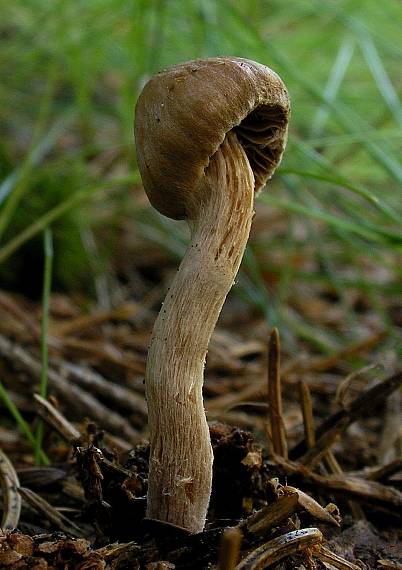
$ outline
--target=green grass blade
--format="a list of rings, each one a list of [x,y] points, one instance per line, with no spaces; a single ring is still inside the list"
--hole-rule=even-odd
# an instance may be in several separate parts
[[[387,243],[396,244],[402,246],[402,235],[395,234],[386,230],[368,224],[360,225],[349,220],[340,218],[334,215],[314,207],[307,207],[297,203],[282,199],[279,199],[269,194],[261,196],[261,200],[269,204],[286,210],[295,213],[314,218],[332,226],[340,228],[349,232],[354,233],[363,238],[372,242]]]
[[[294,137],[292,144],[302,153],[306,156],[317,166],[324,172],[323,179],[328,178],[328,183],[332,178],[332,183],[342,186],[363,197],[391,221],[399,225],[402,223],[402,218],[398,211],[392,208],[381,198],[360,184],[353,184],[345,177],[340,175],[336,167],[329,162],[323,155],[314,150],[311,146]],[[312,177],[321,176],[315,173]]]
[[[109,182],[108,187],[106,184],[94,186],[78,192],[55,207],[49,210],[23,231],[12,239],[0,249],[0,264],[7,259],[25,243],[30,239],[42,231],[51,224],[69,211],[92,197],[95,193],[117,185],[125,185],[129,182],[134,183],[138,182],[139,178],[138,174],[128,177],[124,177],[121,179],[116,179]]]
[[[270,45],[269,50],[273,57],[286,71],[290,75],[302,85],[313,97],[326,105],[332,112],[339,125],[348,132],[355,134],[359,142],[377,162],[393,179],[402,185],[402,167],[389,150],[385,150],[372,141],[366,139],[363,133],[368,129],[367,123],[360,117],[358,113],[338,101],[333,101],[326,96],[318,86],[304,76],[291,62],[284,54],[279,52],[274,46]]]
[[[42,311],[41,334],[41,368],[39,392],[42,398],[47,398],[48,370],[48,339],[49,317],[49,309],[52,273],[53,259],[53,240],[51,231],[48,227],[44,232],[44,256],[45,260],[44,265],[43,288],[42,295]],[[44,428],[43,420],[40,419],[37,426],[35,448],[35,460],[37,464],[41,464],[42,447]]]
[[[402,127],[402,106],[396,91],[388,75],[382,62],[376,47],[372,39],[368,33],[364,34],[362,33],[359,39],[359,42],[369,68],[377,85],[378,89],[387,105],[392,113],[396,122]]]
[[[253,294],[254,304],[261,310],[270,326],[280,326],[280,315],[277,306],[276,300],[268,294],[267,286],[261,273],[261,266],[250,245],[248,246],[245,251],[242,263],[244,269],[246,269],[250,283],[248,288],[253,290]],[[244,287],[244,283],[242,279],[238,280]],[[244,293],[250,293],[247,289]],[[249,287],[251,283],[253,287]]]
[[[25,161],[20,168],[13,172],[4,180],[0,186],[0,206],[4,201],[5,203],[0,214],[0,240],[9,225],[15,212],[29,185],[30,178],[33,168],[38,165],[54,145],[70,123],[74,115],[72,112],[67,112],[61,119],[57,120],[53,126],[39,142],[35,146],[27,156]]]
[[[328,80],[327,84],[324,89],[324,93],[328,100],[335,101],[340,87],[344,78],[352,58],[354,51],[354,42],[350,37],[346,37],[343,41],[339,50]],[[330,113],[327,105],[321,104],[312,122],[310,137],[316,137],[320,135],[323,130]]]
[[[320,174],[295,168],[282,168],[280,171],[281,174],[293,174],[302,177],[326,182],[340,187],[345,188],[362,197],[375,207],[390,220],[398,224],[402,224],[402,220],[396,211],[392,209],[369,190],[361,186],[350,183],[346,178],[333,176],[328,174]]]
[[[267,51],[278,67],[285,71],[286,75],[298,84],[316,100],[327,107],[338,124],[347,132],[354,134],[361,145],[382,168],[398,183],[402,185],[402,166],[393,155],[389,148],[384,148],[365,138],[364,133],[369,129],[369,125],[356,111],[337,100],[331,100],[321,88],[298,68],[285,53],[277,48],[272,42],[268,42],[262,35],[260,30],[255,23],[247,20],[238,8],[226,1],[225,5],[227,9],[243,28],[248,31],[249,36],[255,46]]]
[[[35,448],[36,442],[35,438],[28,424],[23,418],[14,403],[11,399],[7,391],[0,380],[0,397],[23,435],[24,435],[30,444]],[[45,453],[41,450],[40,456],[42,463],[48,465],[50,462]]]

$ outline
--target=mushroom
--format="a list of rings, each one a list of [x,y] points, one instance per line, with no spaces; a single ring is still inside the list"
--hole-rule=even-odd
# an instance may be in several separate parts
[[[152,205],[161,213],[173,219],[185,219],[190,226],[191,240],[154,326],[148,354],[145,382],[149,415],[150,449],[147,518],[197,533],[203,531],[211,492],[213,456],[202,396],[204,367],[209,341],[224,302],[238,271],[250,231],[255,193],[263,187],[278,165],[285,147],[290,106],[286,88],[277,74],[262,64],[238,57],[217,57],[186,62],[160,72],[145,85],[136,105],[135,132],[138,165],[145,190]]]

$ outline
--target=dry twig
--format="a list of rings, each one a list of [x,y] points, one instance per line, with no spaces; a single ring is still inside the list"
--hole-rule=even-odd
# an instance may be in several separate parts
[[[327,524],[335,526],[340,526],[337,520],[313,498],[299,489],[292,487],[287,486],[282,489],[284,491],[291,491],[296,493],[298,500],[298,505],[300,506],[312,516],[321,521]]]
[[[234,570],[238,560],[242,538],[242,534],[238,527],[226,528],[221,539],[219,554],[218,570]]]
[[[61,513],[44,499],[31,490],[20,486],[18,490],[23,499],[43,517],[54,525],[58,529],[74,536],[83,536],[81,529],[67,517]]]
[[[378,562],[379,566],[380,569],[385,570],[402,570],[402,564],[392,561],[384,559],[380,559],[376,562]]]
[[[67,441],[71,443],[77,440],[80,436],[80,432],[52,405],[50,401],[43,398],[38,394],[34,394],[34,398],[38,406],[38,411],[41,417],[63,437]]]
[[[402,471],[402,459],[396,459],[386,464],[378,467],[366,468],[360,473],[362,477],[366,478],[373,481],[383,481],[387,479],[397,473]]]
[[[300,399],[304,423],[305,440],[309,451],[301,458],[300,462],[311,467],[316,462],[322,457],[327,465],[331,473],[341,475],[343,472],[329,446],[334,442],[330,439],[321,438],[320,443],[323,447],[314,447],[316,443],[311,395],[308,385],[303,382],[299,382],[299,389]],[[350,501],[349,505],[353,514],[356,519],[364,518],[363,512],[359,505]]]
[[[298,475],[303,478],[304,483],[325,489],[327,489],[335,494],[378,505],[384,508],[396,507],[396,509],[402,508],[402,492],[390,486],[383,485],[375,481],[371,481],[347,475],[333,475],[323,476],[315,473],[304,466],[284,459],[279,456],[275,456],[274,461],[289,475]]]
[[[21,500],[19,494],[18,494],[19,482],[17,474],[12,464],[5,453],[0,448],[0,484],[3,491],[3,513],[1,527],[2,530],[7,531],[14,530],[18,525],[21,508]]]
[[[274,328],[270,336],[268,348],[268,389],[269,415],[270,431],[274,453],[285,458],[287,457],[287,445],[285,428],[283,416],[281,387],[280,366],[280,342],[278,329]]]
[[[333,567],[339,570],[361,570],[360,567],[333,553],[322,545],[317,546],[319,547],[313,548],[312,552],[315,557],[320,559],[323,563],[329,563]]]
[[[105,398],[118,406],[138,414],[144,419],[147,417],[147,408],[144,397],[125,387],[105,379],[98,373],[86,367],[74,364],[58,359],[53,359],[63,376],[77,383],[81,386],[95,394]]]
[[[249,554],[236,568],[236,570],[256,570],[269,567],[279,561],[286,557],[321,543],[323,537],[320,531],[315,528],[309,528],[307,529],[292,531],[276,538],[264,544]]]
[[[313,446],[320,450],[322,449],[322,442],[319,440],[324,436],[330,439],[332,434],[336,435],[341,433],[346,430],[349,425],[355,421],[369,414],[379,403],[383,401],[402,384],[402,371],[399,371],[390,377],[362,393],[354,400],[349,404],[347,409],[343,409],[332,415],[319,426],[316,430],[317,443]],[[305,454],[307,450],[305,438],[290,451],[289,456],[292,459],[296,459]],[[310,452],[314,454],[313,448]]]
[[[264,507],[250,516],[238,526],[242,529],[246,529],[247,533],[251,534],[255,537],[263,537],[272,528],[291,515],[297,510],[298,504],[298,496],[297,492],[289,489],[285,489],[282,496],[279,497],[277,501]]]
[[[121,435],[128,439],[132,444],[136,444],[142,441],[142,437],[123,417],[109,409],[90,394],[81,388],[70,383],[50,367],[48,371],[49,385],[49,389],[56,391],[62,397],[64,402],[73,406],[76,412],[78,411],[96,421],[104,428]],[[11,342],[1,334],[0,336],[0,354],[5,358],[23,369],[35,377],[39,379],[41,368],[41,363],[28,352],[18,345]]]

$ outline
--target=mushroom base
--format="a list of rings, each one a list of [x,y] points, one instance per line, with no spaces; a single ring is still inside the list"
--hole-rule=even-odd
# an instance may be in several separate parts
[[[201,532],[204,527],[211,491],[213,458],[208,426],[203,405],[202,390],[205,360],[210,339],[227,294],[234,283],[249,235],[253,213],[254,191],[254,177],[246,155],[235,134],[231,131],[212,158],[203,178],[201,192],[197,192],[200,202],[188,205],[192,238],[177,274],[168,292],[154,327],[148,355],[146,377],[146,392],[149,414],[150,444],[150,462],[147,518],[169,523],[193,533]]]

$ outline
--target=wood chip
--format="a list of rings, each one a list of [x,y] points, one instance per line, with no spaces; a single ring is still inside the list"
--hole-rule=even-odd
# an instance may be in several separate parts
[[[119,565],[119,561],[123,561],[121,567],[127,567],[128,561],[132,561],[140,553],[141,548],[137,542],[133,541],[127,543],[116,543],[108,544],[94,551],[101,559],[104,559],[111,568],[117,568]]]

